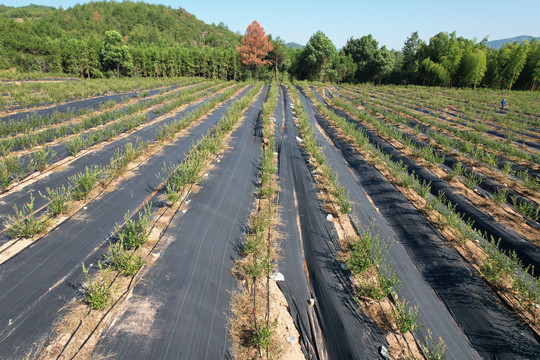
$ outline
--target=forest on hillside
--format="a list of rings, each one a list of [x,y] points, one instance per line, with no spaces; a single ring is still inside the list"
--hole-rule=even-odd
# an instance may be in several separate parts
[[[459,37],[454,33],[441,32],[426,41],[421,40],[416,33],[410,34],[400,51],[389,50],[370,35],[355,39],[351,37],[339,52],[327,36],[319,31],[312,36],[304,48],[288,48],[282,39],[269,36],[272,48],[264,54],[264,66],[251,67],[242,63],[238,51],[243,36],[231,32],[224,23],[207,25],[179,6],[176,10],[168,6],[129,2],[120,3],[103,1],[79,5],[66,9],[41,6],[11,7],[0,5],[0,69],[15,69],[19,72],[61,73],[90,78],[118,76],[199,76],[217,79],[236,80],[256,77],[263,80],[270,80],[276,72],[288,78],[355,83],[363,82],[468,87],[486,87],[504,89],[537,90],[540,82],[540,42],[535,39],[503,45],[500,49],[488,48],[486,39],[479,42]]]

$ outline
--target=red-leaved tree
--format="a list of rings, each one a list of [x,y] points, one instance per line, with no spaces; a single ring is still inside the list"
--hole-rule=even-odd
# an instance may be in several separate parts
[[[256,71],[262,66],[271,62],[264,59],[273,48],[272,44],[266,35],[264,30],[255,19],[247,28],[246,32],[241,41],[241,45],[237,47],[237,49],[241,62],[246,66]]]

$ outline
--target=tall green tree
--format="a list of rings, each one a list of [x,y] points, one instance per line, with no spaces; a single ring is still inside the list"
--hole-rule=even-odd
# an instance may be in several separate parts
[[[379,59],[378,58],[379,54],[378,43],[370,34],[359,39],[350,38],[342,49],[345,55],[351,55],[354,61],[357,65],[357,69],[355,77],[358,82],[374,81],[377,76],[379,64],[378,63]]]
[[[530,90],[538,90],[540,83],[540,41],[532,37],[528,43],[529,49],[527,55],[525,63],[522,70],[513,85],[513,89]]]
[[[436,85],[452,86],[453,79],[456,75],[458,71],[464,51],[461,45],[462,39],[457,39],[455,31],[450,34],[445,32],[441,32],[430,39],[429,44],[423,45],[419,51],[422,66],[426,76],[425,80],[429,83]]]
[[[339,55],[335,59],[333,67],[335,69],[337,77],[331,80],[339,83],[342,82],[354,82],[354,76],[356,72],[357,66],[353,59],[351,55],[345,55],[342,50]]]
[[[279,70],[282,66],[284,62],[287,57],[288,53],[285,43],[280,37],[273,39],[270,35],[269,38],[273,45],[273,49],[268,53],[268,57],[273,64],[275,73],[275,78],[277,83],[279,83]]]
[[[518,79],[515,83],[515,88],[526,90],[537,90],[540,86],[540,41],[534,38],[532,38],[529,44],[530,49],[524,66],[522,71],[520,74]]]
[[[529,43],[526,41],[520,44],[516,42],[503,45],[498,53],[496,71],[496,81],[499,88],[507,89],[511,90],[513,84],[519,76],[526,62],[528,51],[529,53]]]
[[[402,73],[403,80],[407,83],[416,83],[418,76],[418,72],[420,64],[418,57],[418,53],[423,43],[419,37],[418,32],[413,32],[411,36],[407,38],[402,49],[403,60],[401,69]]]
[[[420,70],[421,68],[423,75],[425,84],[430,85],[443,86],[449,83],[450,75],[448,71],[444,66],[439,63],[435,62],[429,57],[422,59]]]
[[[337,51],[331,40],[321,31],[318,31],[312,35],[302,53],[301,60],[302,58],[304,62],[302,71],[308,79],[322,81],[325,75],[325,72],[331,69],[331,63]]]
[[[485,75],[487,62],[486,53],[485,49],[475,48],[472,46],[468,46],[465,50],[461,62],[459,73],[461,84],[465,86],[473,86],[475,89],[478,83],[479,84]]]
[[[374,71],[375,77],[380,85],[384,77],[390,74],[394,67],[396,60],[394,54],[384,46],[376,52],[376,56],[373,62],[374,64]]]
[[[103,66],[106,71],[115,71],[116,75],[127,75],[132,66],[132,58],[129,49],[121,35],[115,29],[105,32],[102,52]]]

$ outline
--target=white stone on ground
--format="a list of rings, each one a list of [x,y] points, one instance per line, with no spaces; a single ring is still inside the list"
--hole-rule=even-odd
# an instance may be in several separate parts
[[[269,278],[275,281],[284,281],[284,275],[282,273],[278,272],[275,272],[269,276]]]

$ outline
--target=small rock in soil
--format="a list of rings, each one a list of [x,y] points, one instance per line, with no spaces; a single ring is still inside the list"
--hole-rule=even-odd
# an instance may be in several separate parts
[[[297,339],[296,336],[290,335],[286,337],[286,341],[291,344],[292,344],[296,343]]]
[[[391,360],[391,358],[388,350],[385,346],[381,346],[379,350],[380,355],[386,360]]]
[[[275,281],[284,281],[284,276],[283,274],[279,272],[275,272],[269,276],[269,278]]]

